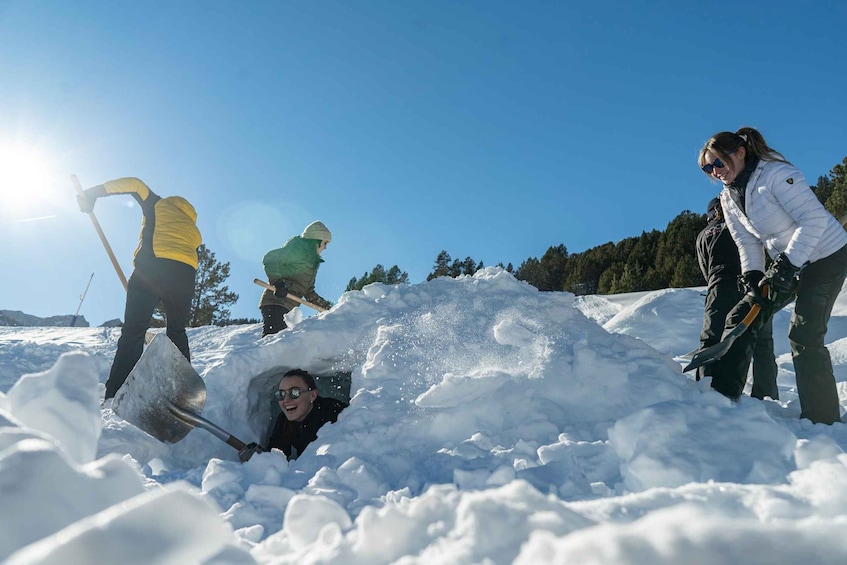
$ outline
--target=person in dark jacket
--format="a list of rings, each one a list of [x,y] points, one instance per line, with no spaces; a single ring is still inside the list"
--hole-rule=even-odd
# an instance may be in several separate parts
[[[762,323],[788,304],[796,300],[789,327],[789,337],[801,409],[800,417],[816,423],[830,424],[840,421],[840,405],[830,355],[825,343],[827,328],[833,307],[847,275],[847,233],[835,217],[825,209],[809,186],[803,174],[767,143],[759,130],[744,126],[735,132],[726,131],[715,134],[701,148],[698,163],[704,173],[724,185],[720,198],[727,226],[739,250],[743,280],[751,291],[728,313],[725,331],[737,324],[751,308],[754,300],[761,303],[762,311],[713,368],[712,387],[729,398],[738,398],[746,381],[746,370],[755,340]],[[765,249],[774,261],[770,267],[765,266]],[[767,289],[767,299],[758,298],[756,292]]]
[[[349,405],[333,398],[319,396],[314,378],[306,371],[299,369],[294,369],[284,374],[274,395],[282,411],[275,423],[268,442],[269,448],[281,449],[289,460],[296,459],[317,436],[319,430],[324,424],[336,422],[340,412]]]
[[[714,198],[708,203],[707,214],[708,224],[698,235],[696,241],[696,251],[699,267],[707,283],[703,328],[700,338],[701,349],[717,344],[721,339],[724,329],[726,316],[743,297],[745,289],[739,283],[741,268],[738,249],[726,226],[719,198]],[[753,382],[751,397],[762,399],[768,396],[774,400],[778,399],[777,377],[778,369],[775,359],[772,326],[772,320],[768,320],[759,331],[753,350]],[[706,376],[712,376],[712,364],[697,368],[697,380]]]
[[[79,209],[85,213],[92,212],[97,198],[119,194],[131,194],[141,207],[143,218],[139,244],[135,251],[133,272],[128,281],[124,320],[115,356],[106,385],[105,399],[112,398],[125,381],[143,352],[145,334],[149,327],[155,307],[161,302],[165,311],[168,337],[190,362],[190,353],[185,328],[188,324],[198,262],[198,248],[203,241],[196,225],[197,213],[188,201],[178,196],[163,198],[157,195],[143,182],[136,178],[122,178],[89,188],[78,195]]]
[[[267,290],[262,294],[259,306],[263,320],[263,328],[262,337],[277,333],[287,327],[283,316],[299,304],[285,295],[290,294],[304,299],[320,307],[328,309],[333,305],[315,292],[315,282],[318,269],[323,260],[320,256],[332,239],[332,234],[322,222],[316,221],[308,225],[300,236],[291,237],[281,248],[270,251],[263,258],[264,269],[270,283],[276,290]]]

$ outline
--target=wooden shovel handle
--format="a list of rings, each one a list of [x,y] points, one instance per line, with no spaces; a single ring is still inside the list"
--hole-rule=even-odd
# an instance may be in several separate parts
[[[88,213],[88,214],[101,241],[118,275],[126,292],[128,284],[127,280],[112,250],[100,225],[93,211]],[[71,174],[71,179],[77,191],[81,195],[85,194],[76,175]]]
[[[742,325],[746,328],[749,327],[758,315],[761,309],[761,307],[758,303],[754,303],[751,308],[747,315],[746,315],[739,324]]]
[[[758,315],[761,309],[761,305],[757,302],[754,302],[750,310],[747,315],[746,315],[739,324],[743,324],[745,328],[749,327]],[[769,285],[766,284],[761,287],[761,291],[760,293],[762,298],[767,299],[769,291]]]
[[[323,312],[327,310],[326,308],[323,308],[315,304],[309,302],[289,293],[285,296],[292,300],[301,304],[309,307],[316,310],[316,311]],[[258,278],[254,278],[254,283],[269,290],[274,291],[276,290],[274,286]]]

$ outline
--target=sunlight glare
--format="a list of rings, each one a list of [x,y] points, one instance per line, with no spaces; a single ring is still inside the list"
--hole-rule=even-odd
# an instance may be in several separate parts
[[[18,144],[0,144],[0,206],[7,212],[21,212],[38,209],[50,203],[57,180],[50,160],[35,148]]]

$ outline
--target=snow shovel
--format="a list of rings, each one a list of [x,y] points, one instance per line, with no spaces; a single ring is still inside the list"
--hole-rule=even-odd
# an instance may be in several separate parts
[[[323,308],[307,301],[289,293],[285,296],[294,301],[311,308],[319,312],[323,312],[327,310],[326,308]],[[274,286],[265,282],[258,278],[254,278],[254,283],[269,290],[274,291],[276,290]]]
[[[156,335],[147,347],[125,382],[115,395],[113,409],[117,415],[163,443],[175,443],[181,440],[196,426],[205,429],[237,450],[243,449],[246,444],[199,415],[205,405],[206,395],[205,383],[188,361],[164,333]]]
[[[714,362],[720,359],[728,352],[735,340],[747,330],[759,314],[761,310],[761,304],[754,302],[748,313],[719,343],[694,352],[694,354],[689,364],[681,371],[686,372]],[[768,288],[766,284],[762,289],[762,296],[766,298],[768,293]]]
[[[93,211],[87,212],[99,237],[125,290],[127,289],[128,282],[117,260],[96,217]],[[71,175],[71,179],[79,195],[85,194],[76,175]]]

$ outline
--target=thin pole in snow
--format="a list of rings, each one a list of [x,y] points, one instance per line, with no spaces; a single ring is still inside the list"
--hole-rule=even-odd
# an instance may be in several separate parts
[[[93,271],[83,293],[80,297],[80,302],[76,312],[73,317],[71,322],[70,327],[74,327],[83,302],[86,296],[90,286],[92,280],[94,275]]]

